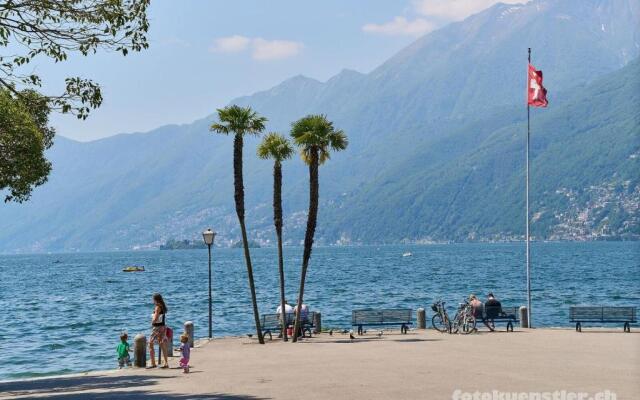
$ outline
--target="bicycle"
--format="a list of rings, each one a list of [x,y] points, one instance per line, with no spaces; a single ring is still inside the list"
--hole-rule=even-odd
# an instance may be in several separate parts
[[[466,299],[464,303],[460,303],[452,324],[451,331],[454,333],[468,334],[476,331],[476,319],[473,314],[473,308]]]
[[[451,322],[446,310],[444,301],[439,300],[432,304],[431,308],[435,313],[432,319],[432,324],[433,328],[440,332],[444,333],[446,332],[451,333]]]
[[[453,320],[450,319],[446,310],[444,301],[438,300],[431,307],[435,314],[432,318],[432,327],[442,333],[455,333],[468,334],[476,331],[476,320],[473,314],[473,309],[467,301],[460,303],[459,307]]]

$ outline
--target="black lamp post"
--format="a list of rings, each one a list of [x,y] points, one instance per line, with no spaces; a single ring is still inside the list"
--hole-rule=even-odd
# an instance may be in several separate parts
[[[216,233],[209,228],[202,233],[205,244],[208,246],[208,272],[209,280],[208,278],[209,288],[209,326],[209,339],[213,338],[212,337],[212,289],[211,284],[212,280],[211,263],[211,249]]]

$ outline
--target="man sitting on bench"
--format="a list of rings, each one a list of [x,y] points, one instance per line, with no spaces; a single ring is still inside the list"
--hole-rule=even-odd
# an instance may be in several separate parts
[[[276,314],[278,315],[278,319],[280,323],[284,325],[284,329],[286,329],[288,324],[291,319],[291,315],[293,315],[293,307],[289,304],[287,300],[285,300],[284,304],[286,321],[283,324],[281,311],[282,311],[281,305],[278,305],[277,309],[276,310]],[[278,338],[282,338],[282,331],[279,332]]]
[[[303,332],[303,326],[306,322],[307,323],[311,321],[308,321],[309,309],[307,305],[303,303],[301,306],[300,319],[300,325],[298,333],[297,331],[297,336],[300,337],[304,337]],[[293,306],[293,312],[295,316],[298,312],[298,307],[297,304],[294,308]]]
[[[495,327],[494,319],[500,315],[502,311],[501,307],[501,303],[497,300],[492,292],[490,292],[487,297],[488,297],[487,301],[484,303],[485,309],[485,318],[483,321],[486,326],[491,330],[489,331],[494,331]]]

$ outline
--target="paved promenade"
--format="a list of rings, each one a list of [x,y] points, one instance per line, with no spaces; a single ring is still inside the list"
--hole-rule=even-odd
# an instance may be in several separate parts
[[[408,399],[481,399],[475,392],[533,392],[546,392],[559,396],[582,392],[595,396],[597,392],[615,393],[615,399],[640,399],[640,332],[624,333],[620,330],[585,329],[583,333],[566,330],[540,329],[490,333],[486,332],[466,336],[441,334],[434,331],[411,331],[406,335],[388,331],[380,337],[368,335],[354,341],[341,334],[323,334],[298,344],[271,342],[262,347],[250,338],[219,339],[201,345],[192,351],[192,373],[185,375],[178,369],[160,370],[124,369],[26,381],[0,382],[0,398],[109,399]],[[178,358],[169,360],[176,367]]]

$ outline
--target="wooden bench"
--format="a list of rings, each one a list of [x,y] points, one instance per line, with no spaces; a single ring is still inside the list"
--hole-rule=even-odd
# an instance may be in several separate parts
[[[582,323],[586,322],[595,323],[624,323],[623,328],[625,332],[630,332],[630,323],[637,323],[637,318],[636,307],[620,307],[600,306],[596,307],[590,306],[574,306],[570,308],[570,322],[576,323],[576,331],[581,332]]]
[[[268,335],[270,340],[272,339],[273,332],[280,334],[282,327],[280,318],[281,314],[262,314],[261,325],[263,336]],[[306,318],[300,320],[303,337],[305,337],[305,333],[308,333],[308,337],[312,337],[312,331],[315,327],[314,323],[315,319],[315,312],[312,311],[308,313]],[[286,324],[288,326],[293,326],[295,321],[295,314],[286,314],[287,319]]]
[[[406,334],[410,325],[412,324],[412,309],[361,309],[361,310],[352,310],[352,326],[357,327],[357,331],[358,335],[363,335],[363,326],[381,326],[400,325],[401,331],[402,334]]]
[[[513,307],[483,306],[483,314],[481,319],[483,322],[487,322],[491,321],[495,323],[496,322],[507,322],[506,326],[507,332],[513,332],[514,327],[514,323],[519,322],[519,314],[518,307]]]

